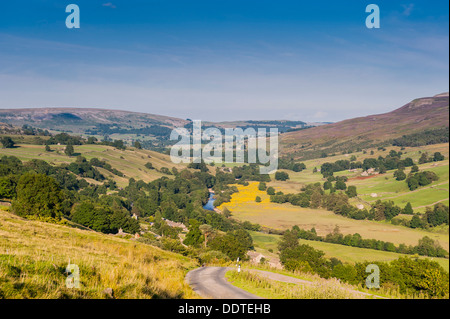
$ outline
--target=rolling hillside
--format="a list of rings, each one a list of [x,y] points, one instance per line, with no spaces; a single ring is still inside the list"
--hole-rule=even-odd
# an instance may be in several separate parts
[[[4,109],[0,110],[0,121],[14,125],[21,126],[26,124],[34,127],[51,130],[77,133],[81,134],[100,125],[119,128],[140,128],[151,125],[160,125],[170,127],[178,126],[186,124],[186,120],[179,119],[160,115],[115,110],[88,108],[25,108],[21,109]]]
[[[198,298],[184,280],[185,272],[197,266],[194,260],[137,241],[77,228],[23,219],[0,208],[0,299],[24,298],[51,299],[86,298],[117,298],[121,299],[138,298]],[[66,288],[67,273],[65,270],[69,262],[78,265],[80,272],[80,289]]]
[[[124,174],[123,178],[114,174],[102,168],[97,168],[104,176],[115,180],[118,186],[124,186],[128,185],[128,180],[132,178],[149,182],[163,176],[171,177],[171,175],[164,174],[160,170],[164,167],[171,169],[174,167],[180,170],[187,167],[185,164],[175,164],[171,161],[169,156],[157,152],[146,150],[140,150],[133,148],[129,148],[125,150],[118,150],[111,146],[99,145],[78,145],[74,147],[76,154],[84,157],[88,160],[96,158],[106,162]],[[52,152],[45,152],[44,146],[40,145],[18,144],[17,148],[1,149],[1,156],[15,156],[25,162],[35,159],[40,159],[48,162],[52,165],[70,164],[76,160],[76,156],[70,157],[64,154],[64,145],[52,145]],[[148,163],[152,163],[153,170],[145,166]],[[90,178],[88,182],[95,183]]]
[[[88,108],[26,108],[22,109],[0,109],[0,132],[8,133],[21,128],[25,125],[55,133],[64,132],[76,135],[94,136],[100,140],[107,139],[114,140],[119,139],[131,146],[137,139],[143,144],[143,148],[161,150],[175,142],[169,140],[171,131],[177,127],[190,127],[191,120],[152,114],[115,110]],[[226,122],[202,122],[203,127],[216,127],[220,129],[240,127],[244,129],[248,127],[257,128],[277,128],[279,132],[286,132],[294,130],[299,130],[324,124],[325,123],[308,123],[301,121],[273,120],[267,121],[243,121],[237,120]]]
[[[281,136],[281,154],[303,159],[317,157],[322,153],[327,154],[351,150],[355,151],[358,148],[365,148],[378,145],[383,142],[405,135],[449,126],[449,93],[445,93],[434,96],[416,99],[393,111],[386,113],[350,119],[335,123],[295,132],[289,132]]]

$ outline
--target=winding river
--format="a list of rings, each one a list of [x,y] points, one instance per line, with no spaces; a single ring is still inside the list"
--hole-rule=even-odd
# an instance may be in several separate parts
[[[211,192],[209,194],[209,198],[207,203],[203,206],[204,209],[214,211],[214,207],[213,202],[214,204],[215,199],[213,198],[214,194],[215,193]]]

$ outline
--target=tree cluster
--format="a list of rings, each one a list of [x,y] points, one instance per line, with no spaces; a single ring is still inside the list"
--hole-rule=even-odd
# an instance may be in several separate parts
[[[355,265],[345,264],[335,258],[326,258],[324,252],[305,244],[301,245],[298,240],[298,235],[295,230],[285,232],[278,246],[279,250],[280,260],[286,270],[315,273],[324,278],[336,278],[346,282],[364,287],[367,276],[366,269],[367,265],[372,264],[376,264],[380,269],[380,285],[392,287],[392,285],[397,286],[401,293],[407,293],[414,294],[419,292],[424,293],[430,297],[442,297],[448,295],[449,289],[449,277],[447,272],[436,262],[425,259],[402,257],[389,263],[381,262],[369,262],[356,263]]]

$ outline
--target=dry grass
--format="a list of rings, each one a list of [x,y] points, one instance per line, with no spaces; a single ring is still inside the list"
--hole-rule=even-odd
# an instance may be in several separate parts
[[[103,292],[107,288],[113,288],[115,298],[196,298],[196,295],[184,281],[185,272],[196,267],[196,262],[182,256],[163,251],[154,247],[130,240],[65,226],[26,220],[6,212],[0,210],[0,298],[104,298],[108,296]],[[67,277],[65,270],[69,262],[80,267],[80,289],[66,288],[65,281]]]
[[[255,265],[244,263],[246,270],[241,270],[240,274],[235,270],[228,271],[225,276],[229,282],[234,285],[249,292],[264,298],[273,299],[377,299],[381,298],[396,299],[424,299],[428,297],[421,292],[414,294],[406,293],[400,293],[399,287],[387,284],[378,289],[371,289],[342,282],[335,278],[325,279],[315,274],[296,271],[292,272],[284,270],[276,269],[267,265]],[[309,284],[280,282],[268,278],[264,275],[254,271],[259,270],[267,271],[310,282]]]
[[[228,271],[226,276],[228,281],[240,288],[248,291],[261,297],[271,299],[365,299],[364,295],[353,292],[345,285],[334,279],[327,280],[318,278],[310,284],[298,284],[286,283],[268,279],[249,271],[241,271],[239,274],[236,270]]]

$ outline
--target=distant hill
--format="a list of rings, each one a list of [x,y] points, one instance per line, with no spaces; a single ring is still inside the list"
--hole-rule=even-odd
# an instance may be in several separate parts
[[[301,121],[277,120],[259,120],[216,122],[203,122],[203,127],[217,127],[222,130],[227,127],[277,128],[281,134],[280,146],[281,156],[289,156],[294,158],[303,159],[318,157],[335,153],[352,151],[391,143],[393,139],[397,139],[403,136],[449,126],[449,93],[443,93],[432,97],[419,98],[391,112],[346,120],[335,123],[308,123]],[[191,127],[191,120],[152,114],[115,110],[87,108],[28,108],[26,109],[0,109],[0,123],[4,123],[18,127],[25,125],[54,132],[66,132],[85,136],[90,135],[95,136],[99,139],[120,139],[131,145],[134,141],[139,140],[145,148],[161,151],[174,142],[169,141],[170,132],[176,127]],[[3,131],[10,129],[3,125]]]
[[[0,123],[5,123],[20,128],[25,125],[53,132],[64,132],[81,135],[91,135],[101,139],[121,139],[130,144],[136,140],[140,140],[145,148],[154,148],[160,150],[170,144],[169,138],[173,127],[191,127],[191,120],[152,114],[115,110],[88,108],[27,108],[25,109],[0,109]],[[222,130],[227,127],[240,127],[244,129],[248,127],[257,128],[278,128],[279,132],[285,132],[302,129],[323,124],[317,123],[308,124],[302,121],[274,120],[258,121],[248,121],[212,122],[202,122],[203,127],[216,127]]]
[[[117,110],[86,108],[25,108],[23,109],[0,109],[0,122],[8,123],[16,126],[29,125],[39,128],[60,131],[70,132],[82,134],[89,130],[100,130],[108,127],[112,130],[115,129],[136,129],[143,128],[147,126],[157,125],[166,127],[181,126],[185,125],[188,121],[182,119],[158,115]]]
[[[281,136],[281,156],[291,156],[295,158],[307,158],[318,157],[322,154],[326,154],[366,148],[379,145],[396,138],[411,134],[440,128],[449,127],[449,93],[444,93],[431,97],[418,98],[395,110],[387,113],[355,118],[331,124],[314,127],[310,129],[286,133]]]

